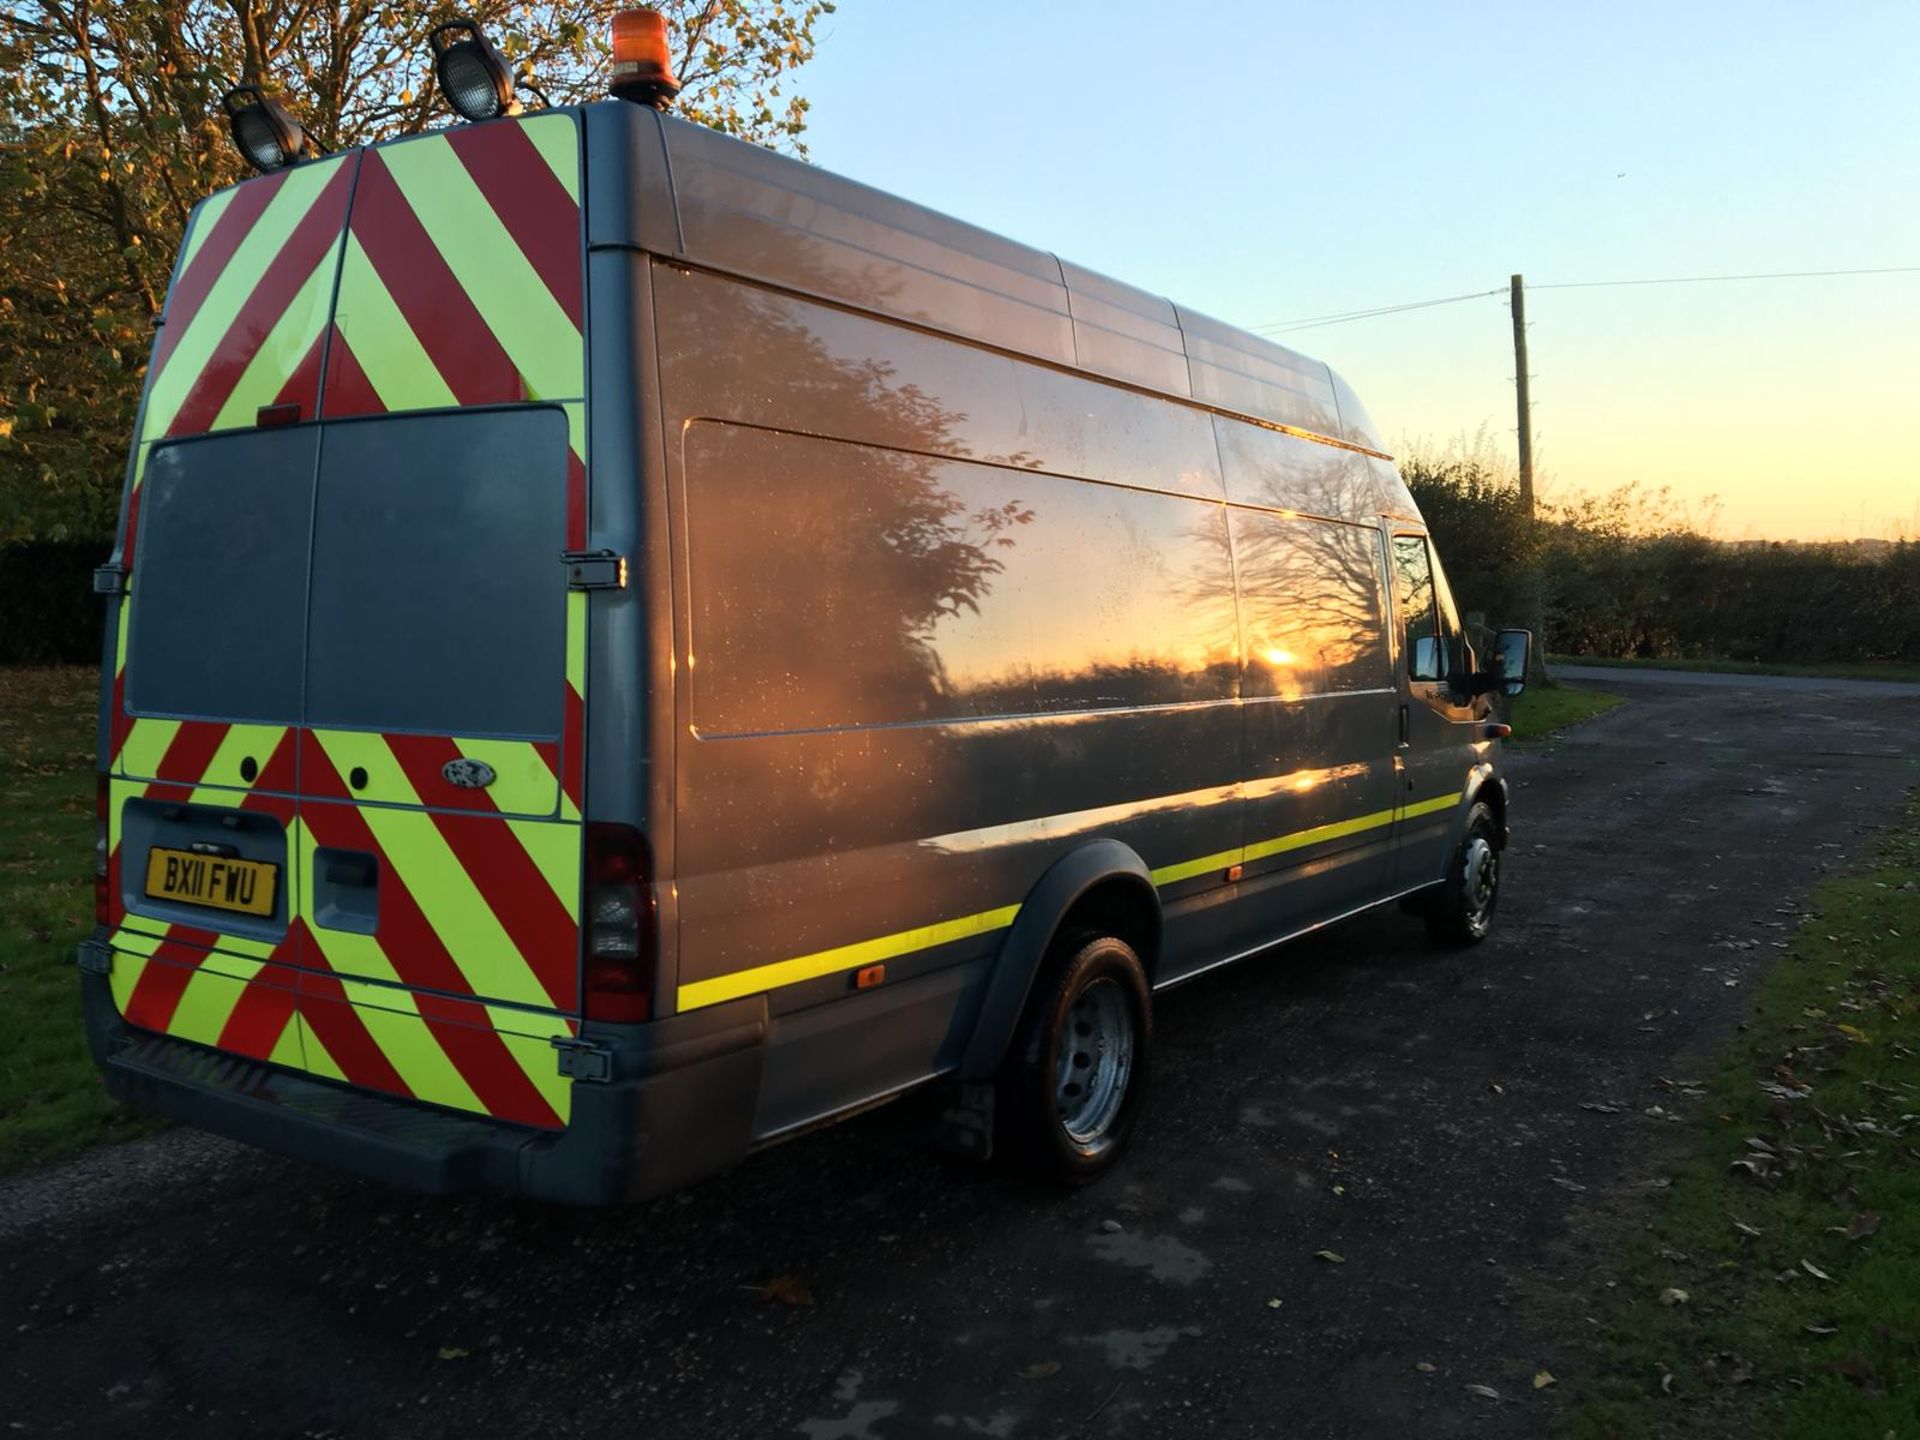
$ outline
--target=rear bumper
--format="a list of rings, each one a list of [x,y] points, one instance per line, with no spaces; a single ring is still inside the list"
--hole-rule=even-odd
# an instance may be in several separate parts
[[[434,1194],[498,1190],[576,1206],[612,1204],[666,1193],[731,1164],[746,1153],[758,1098],[767,1024],[763,997],[643,1025],[586,1025],[581,1034],[612,1052],[611,1076],[604,1082],[575,1081],[570,1126],[558,1132],[530,1130],[350,1087],[136,1029],[118,1015],[106,975],[81,974],[88,1042],[111,1095],[125,1103],[281,1154],[346,1171],[402,1189]]]

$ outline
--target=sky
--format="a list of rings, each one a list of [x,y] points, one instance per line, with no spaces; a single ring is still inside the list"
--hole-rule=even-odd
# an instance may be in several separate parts
[[[1125,0],[840,0],[799,83],[813,104],[807,138],[814,162],[1247,327],[1486,291],[1499,294],[1349,323],[1265,333],[1332,365],[1352,383],[1396,451],[1486,441],[1510,457],[1516,444],[1508,276],[1525,274],[1537,468],[1545,496],[1660,486],[1725,539],[1881,538],[1920,531],[1920,272],[1808,279],[1554,289],[1583,282],[1920,265],[1920,2],[1584,4],[1340,3],[1311,6],[1220,0],[1156,6]]]

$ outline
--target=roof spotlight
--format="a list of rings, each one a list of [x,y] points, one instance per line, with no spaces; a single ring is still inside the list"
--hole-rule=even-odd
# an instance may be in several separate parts
[[[682,89],[672,69],[666,20],[658,11],[645,7],[620,10],[612,17],[610,91],[615,97],[663,110]]]
[[[257,85],[240,85],[229,90],[223,98],[222,107],[228,118],[235,146],[253,167],[263,173],[289,166],[305,157],[309,142],[305,131],[286,109],[272,99]]]
[[[467,121],[481,121],[517,113],[520,107],[514,98],[511,70],[501,53],[486,40],[475,20],[459,17],[436,26],[429,36],[439,86],[454,110]]]

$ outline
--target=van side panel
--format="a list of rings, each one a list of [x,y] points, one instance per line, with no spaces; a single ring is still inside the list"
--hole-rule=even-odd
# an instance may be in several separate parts
[[[710,275],[658,265],[655,294],[672,493],[683,530],[681,734],[676,833],[680,1009],[769,990],[777,1018],[760,1128],[771,1131],[957,1063],[987,959],[1033,881],[1075,839],[1114,835],[1159,864],[1238,849],[1239,663],[1226,515],[1207,415]],[[845,1014],[799,1014],[850,993],[850,970],[884,960],[894,995],[853,997],[846,1008],[889,1013],[886,1043],[840,1039]],[[1189,927],[1169,920],[1167,952],[1219,952],[1228,942],[1217,907]],[[1168,899],[1220,880],[1198,872],[1166,876]]]

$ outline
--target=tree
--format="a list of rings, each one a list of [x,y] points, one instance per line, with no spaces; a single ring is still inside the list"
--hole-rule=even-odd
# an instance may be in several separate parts
[[[0,15],[0,264],[0,543],[36,537],[95,536],[111,531],[120,475],[151,338],[178,244],[194,202],[245,174],[219,112],[219,97],[234,83],[261,84],[287,103],[322,149],[332,150],[426,129],[449,116],[432,78],[427,33],[447,14],[399,0],[27,0]],[[659,0],[676,40],[681,114],[744,138],[805,154],[806,99],[790,92],[791,75],[814,54],[816,24],[835,8],[830,0]],[[459,11],[477,20],[512,63],[527,93],[564,104],[604,95],[610,0],[567,6],[511,0],[472,0]]]

